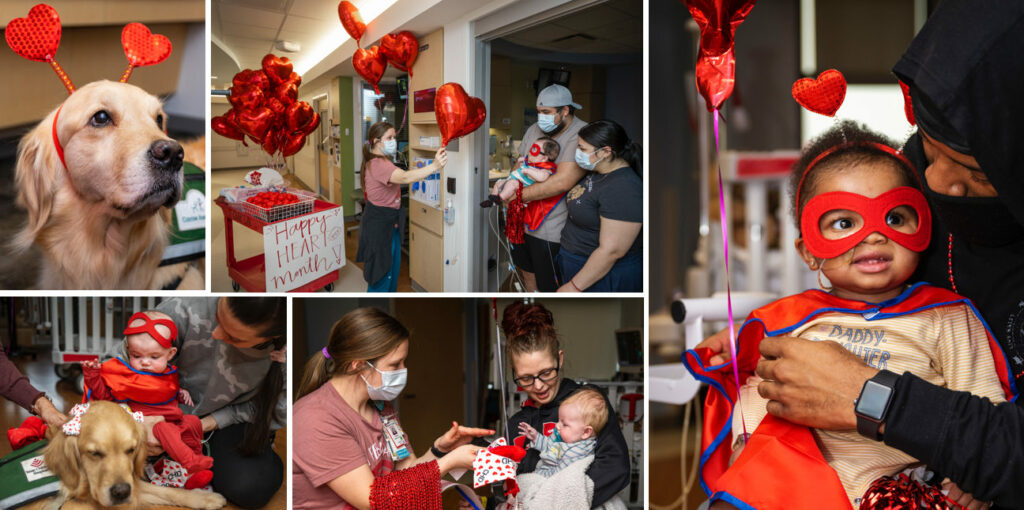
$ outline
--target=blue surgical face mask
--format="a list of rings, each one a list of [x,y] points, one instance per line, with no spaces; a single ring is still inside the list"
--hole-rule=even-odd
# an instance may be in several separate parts
[[[382,375],[382,383],[380,387],[374,387],[361,375],[367,387],[369,397],[373,400],[386,401],[394,400],[399,395],[406,385],[407,377],[407,368],[391,371],[380,371],[368,361],[365,363]]]
[[[397,151],[397,142],[394,138],[389,140],[383,140],[382,152],[390,156],[394,156]]]
[[[548,133],[554,131],[559,126],[554,122],[555,116],[554,114],[548,114],[538,113],[538,126],[543,132]]]
[[[578,165],[585,170],[589,171],[593,171],[597,163],[604,159],[603,157],[594,162],[591,162],[590,159],[592,153],[586,153],[581,149],[577,147],[575,154],[575,160]]]

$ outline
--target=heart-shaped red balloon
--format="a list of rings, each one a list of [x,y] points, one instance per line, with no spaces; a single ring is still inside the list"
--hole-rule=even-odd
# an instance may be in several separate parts
[[[396,34],[387,34],[381,40],[380,49],[391,64],[398,69],[407,72],[412,76],[411,69],[418,55],[419,45],[415,36],[410,31],[403,31]]]
[[[307,135],[311,133],[316,130],[320,123],[321,118],[318,112],[314,112],[312,116],[308,122],[303,126],[299,126],[299,131]]]
[[[346,31],[352,38],[356,40],[358,45],[361,38],[365,31],[366,27],[357,8],[350,1],[344,0],[338,4],[338,14],[341,22]]]
[[[266,54],[262,60],[262,68],[271,82],[275,86],[287,80],[291,75],[293,68],[291,61],[286,57],[278,57],[272,54]]]
[[[315,112],[311,105],[303,101],[301,102],[296,102],[287,107],[285,114],[285,125],[289,133],[297,131],[306,126],[312,118]]]
[[[459,83],[446,83],[436,90],[435,99],[435,116],[442,135],[442,146],[447,145],[450,140],[469,134],[481,126],[486,118],[486,109],[481,99],[469,96]]]
[[[263,139],[263,143],[261,145],[264,151],[271,155],[277,152],[281,147],[281,143],[283,140],[281,133],[274,129],[269,129]]]
[[[735,31],[752,9],[756,0],[683,0],[700,29],[701,35],[696,70],[696,82],[699,91],[705,99],[709,111],[716,109],[730,96],[734,87],[735,67],[734,42]]]
[[[843,75],[837,69],[829,69],[819,74],[818,79],[804,78],[795,81],[792,87],[792,95],[797,102],[805,108],[813,112],[832,117],[842,104],[846,94],[847,84]]]
[[[159,63],[166,59],[172,52],[172,44],[166,36],[158,34],[152,34],[148,27],[140,23],[133,22],[124,27],[121,38],[124,51],[129,63],[136,67],[147,66]]]
[[[232,109],[223,116],[216,116],[211,119],[211,127],[213,131],[227,138],[235,140],[240,140],[244,142],[245,134],[241,132],[235,121],[234,115],[235,111]]]
[[[292,105],[297,99],[297,91],[298,87],[295,83],[286,81],[279,84],[276,89],[274,96],[285,105]]]
[[[284,114],[288,107],[276,98],[272,97],[267,99],[264,103],[264,105],[271,109],[276,115],[280,117]]]
[[[54,58],[59,46],[62,29],[59,16],[54,8],[45,4],[39,4],[30,9],[27,18],[16,18],[8,23],[5,30],[5,38],[11,49],[24,58],[40,62],[49,62]]]
[[[292,72],[289,77],[287,81],[296,83],[296,86],[300,86],[302,82],[302,78],[298,73],[294,72]]]
[[[245,69],[234,76],[232,81],[233,85],[243,87],[255,87],[260,89],[265,92],[270,91],[270,82],[268,77],[261,69],[259,70]]]
[[[265,97],[262,90],[256,87],[234,86],[229,89],[229,94],[228,99],[234,108],[240,111],[252,110],[263,105]]]
[[[287,137],[281,147],[282,155],[286,157],[291,156],[300,151],[306,143],[306,134],[299,134],[292,134]]]
[[[266,107],[259,107],[254,109],[239,111],[236,117],[236,121],[241,131],[253,137],[258,143],[262,144],[264,138],[274,122],[276,116],[273,111]]]
[[[352,58],[352,64],[358,74],[374,87],[376,93],[380,94],[378,84],[386,69],[387,65],[387,60],[378,46],[374,45],[367,49],[358,48]]]

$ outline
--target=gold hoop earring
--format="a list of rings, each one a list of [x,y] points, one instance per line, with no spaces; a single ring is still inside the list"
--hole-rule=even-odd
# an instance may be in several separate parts
[[[822,281],[822,271],[820,268],[817,272],[817,279],[819,286],[822,290],[826,292],[830,292],[832,291],[834,287],[832,286],[825,286]]]

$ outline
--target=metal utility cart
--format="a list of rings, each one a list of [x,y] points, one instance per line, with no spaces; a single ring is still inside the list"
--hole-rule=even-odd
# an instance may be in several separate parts
[[[249,292],[266,292],[266,277],[265,254],[261,253],[239,261],[235,259],[233,233],[233,223],[236,222],[262,235],[265,226],[282,221],[341,207],[335,204],[309,197],[298,204],[278,206],[268,210],[245,202],[230,203],[223,197],[219,197],[214,201],[223,211],[225,226],[225,236],[228,273],[232,281],[232,287],[236,292],[243,288]],[[321,289],[332,292],[334,288],[334,283],[338,278],[338,270],[333,270],[304,285],[292,290],[291,292],[309,292]],[[299,208],[300,214],[295,214],[294,208]]]

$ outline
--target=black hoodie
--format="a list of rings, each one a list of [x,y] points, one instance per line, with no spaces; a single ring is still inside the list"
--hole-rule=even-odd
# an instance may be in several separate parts
[[[630,478],[630,464],[628,450],[614,409],[608,404],[608,422],[598,435],[594,461],[588,469],[587,474],[594,483],[593,508],[601,506],[626,487]],[[540,432],[544,432],[546,423],[552,426],[558,422],[558,409],[562,401],[582,386],[571,379],[563,379],[555,398],[550,402],[538,407],[527,401],[519,411],[509,418],[508,429],[512,437],[505,438],[512,444],[519,435],[518,430],[519,423],[525,422]],[[527,449],[527,456],[520,462],[518,473],[526,473],[533,472],[539,460],[539,452],[534,449]]]
[[[996,199],[947,197],[925,189],[936,218],[931,246],[923,255],[917,276],[934,285],[950,288],[950,266],[959,292],[972,300],[1004,350],[1018,389],[1024,384],[1024,214],[1024,0],[942,0],[894,69],[895,74],[911,87],[911,93],[926,97],[931,121],[939,120],[944,132],[964,142],[999,195]],[[897,383],[885,431],[885,443],[909,453],[951,479],[977,499],[1015,508],[1024,507],[1024,407],[1008,403],[995,406],[980,398],[933,386],[907,373]],[[922,175],[927,166],[919,134],[907,142],[906,153]],[[951,258],[949,254],[949,232],[954,240]]]

